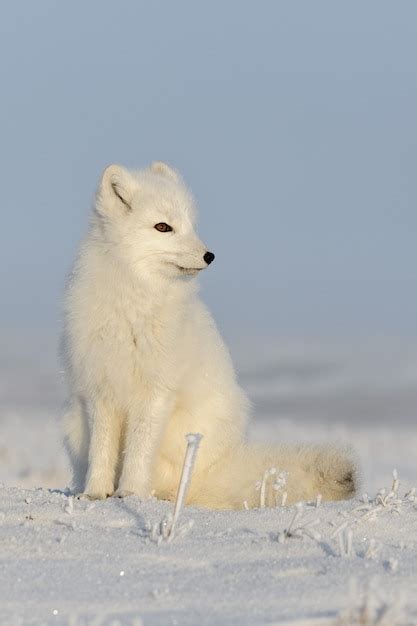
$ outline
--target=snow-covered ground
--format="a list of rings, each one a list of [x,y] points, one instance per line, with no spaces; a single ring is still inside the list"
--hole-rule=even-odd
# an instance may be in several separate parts
[[[255,417],[248,431],[252,439],[272,441],[337,441],[353,444],[361,464],[362,484],[357,498],[349,502],[304,506],[287,537],[296,507],[234,512],[211,512],[188,508],[183,515],[182,521],[195,520],[192,528],[169,544],[156,544],[149,529],[171,510],[171,504],[151,500],[142,504],[135,498],[94,502],[73,500],[65,490],[69,477],[57,420],[62,393],[52,353],[45,348],[40,357],[28,356],[23,344],[20,355],[7,349],[0,356],[0,480],[5,486],[0,491],[0,624],[7,626],[53,624],[77,626],[200,625],[208,624],[243,625],[294,623],[300,625],[372,623],[417,625],[417,502],[410,491],[417,483],[417,348],[409,342],[325,347],[309,343],[239,342],[233,350],[242,382],[252,398]],[[393,610],[379,622],[358,614],[368,602],[368,614]],[[397,494],[389,496],[395,467],[401,483]],[[370,502],[362,502],[365,491]],[[375,497],[384,486],[386,493]]]

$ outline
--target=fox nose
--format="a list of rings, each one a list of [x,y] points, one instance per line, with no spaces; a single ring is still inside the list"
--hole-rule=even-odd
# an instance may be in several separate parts
[[[215,256],[211,251],[210,253],[209,251],[205,253],[203,258],[204,260],[208,265],[212,263],[212,262],[215,258]]]

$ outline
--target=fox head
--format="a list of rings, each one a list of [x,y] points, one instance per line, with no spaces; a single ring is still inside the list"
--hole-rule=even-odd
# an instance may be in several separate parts
[[[163,275],[167,277],[192,276],[204,269],[214,260],[214,254],[210,252],[195,232],[195,207],[193,199],[177,172],[163,162],[155,162],[149,168],[139,171],[130,171],[119,165],[110,165],[104,172],[98,188],[95,209],[95,215],[106,243],[119,258],[128,264],[135,274],[149,276],[153,274]]]

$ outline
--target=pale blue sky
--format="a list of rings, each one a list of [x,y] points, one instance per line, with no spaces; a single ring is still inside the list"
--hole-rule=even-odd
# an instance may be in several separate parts
[[[218,257],[202,279],[204,296],[225,332],[293,334],[415,334],[417,314],[417,192],[417,3],[410,1],[218,1],[115,1],[98,0],[63,2],[40,0],[3,3],[0,27],[1,95],[0,99],[1,261],[1,328],[8,330],[49,328],[56,332],[60,293],[77,242],[86,225],[96,182],[103,167],[114,161],[139,168],[154,159],[168,160],[183,173],[200,203],[200,234]]]

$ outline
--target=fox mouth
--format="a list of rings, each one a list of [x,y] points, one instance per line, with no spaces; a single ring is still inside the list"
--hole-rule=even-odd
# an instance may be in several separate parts
[[[197,274],[204,268],[200,267],[183,267],[180,265],[175,266],[178,268],[182,275],[183,274],[189,274],[189,275],[193,274]]]
[[[195,274],[199,272],[205,268],[199,267],[185,267],[178,264],[174,262],[169,262],[169,265],[176,268],[180,273],[181,274],[191,274],[189,275]]]
[[[181,272],[190,273],[198,272],[202,270],[204,268],[189,268],[183,267],[179,265],[176,265],[176,266]]]

